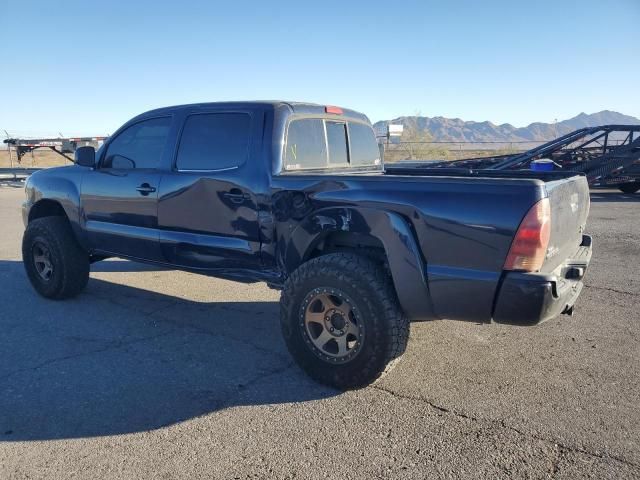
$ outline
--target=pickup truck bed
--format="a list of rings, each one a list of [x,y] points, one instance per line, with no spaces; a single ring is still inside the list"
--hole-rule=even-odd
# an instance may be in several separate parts
[[[580,255],[585,261],[584,245],[590,245],[590,239],[582,237],[589,206],[588,185],[582,176],[537,172],[533,175],[504,176],[499,172],[467,173],[463,171],[432,174],[430,169],[407,169],[387,166],[385,174],[363,175],[340,175],[340,182],[327,182],[326,176],[297,174],[273,180],[276,191],[302,191],[314,204],[314,210],[324,211],[325,222],[317,221],[315,215],[307,218],[302,230],[319,236],[328,216],[332,214],[332,222],[339,222],[348,215],[334,212],[335,206],[377,212],[383,207],[385,211],[395,214],[415,241],[416,258],[402,260],[396,272],[392,263],[391,269],[400,299],[406,313],[413,320],[444,318],[483,322],[496,322],[528,325],[549,319],[570,308],[576,295],[558,295],[557,285],[566,273],[567,265],[577,263]],[[504,262],[524,212],[544,197],[549,197],[552,205],[550,251],[554,253],[546,259],[539,273],[522,275],[503,271]],[[287,252],[295,258],[284,258],[284,264],[294,265],[301,261],[298,249]],[[500,288],[505,282],[504,291],[509,291],[508,310],[500,299]],[[519,297],[524,303],[516,301],[514,289],[522,292]],[[362,219],[363,229],[373,220]],[[407,269],[408,261],[416,265],[415,270]],[[356,221],[353,209],[349,219],[352,224]],[[333,224],[328,228],[352,228]],[[284,224],[290,223],[293,219],[287,215]],[[573,284],[580,277],[565,281]],[[576,212],[571,210],[571,196]],[[306,245],[310,240],[306,238],[302,243]],[[499,309],[494,318],[494,307]]]

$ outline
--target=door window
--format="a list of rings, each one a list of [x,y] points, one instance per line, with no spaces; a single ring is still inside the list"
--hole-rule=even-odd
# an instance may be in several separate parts
[[[128,127],[120,133],[108,144],[104,159],[101,165],[102,168],[124,169],[155,169],[159,166],[166,144],[171,124],[171,117],[163,117],[141,121]]]
[[[225,169],[236,167],[246,162],[249,148],[250,128],[251,115],[244,113],[230,113],[193,114],[187,117],[180,141],[176,162],[176,169],[184,171],[201,171]]]

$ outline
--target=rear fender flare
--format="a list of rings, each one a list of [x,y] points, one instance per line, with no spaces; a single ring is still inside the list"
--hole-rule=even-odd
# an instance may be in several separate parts
[[[424,272],[423,260],[415,237],[407,221],[396,213],[369,208],[339,207],[331,207],[326,209],[319,210],[306,217],[292,229],[288,242],[280,257],[286,271],[291,272],[309,258],[310,254],[327,235],[333,232],[350,232],[370,235],[379,240],[384,248],[392,278],[401,306],[410,320],[427,320],[436,318],[434,313]]]

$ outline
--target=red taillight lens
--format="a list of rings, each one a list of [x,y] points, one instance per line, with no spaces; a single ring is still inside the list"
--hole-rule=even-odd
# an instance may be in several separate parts
[[[342,115],[343,114],[343,110],[339,107],[333,106],[327,106],[325,107],[325,111],[326,113]]]
[[[504,270],[518,270],[531,272],[540,270],[544,261],[550,237],[550,231],[551,219],[549,198],[544,198],[535,204],[527,213],[520,225],[511,246],[504,265]]]

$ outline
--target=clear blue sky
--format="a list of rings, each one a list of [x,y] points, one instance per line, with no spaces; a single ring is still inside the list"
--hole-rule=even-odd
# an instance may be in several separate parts
[[[0,128],[15,134],[109,134],[131,116],[154,107],[193,102],[238,99],[288,99],[340,105],[360,110],[374,121],[404,115],[420,114],[525,125],[531,122],[561,120],[581,113],[610,109],[640,117],[640,60],[640,0],[441,1],[264,1],[70,1],[0,0]]]

